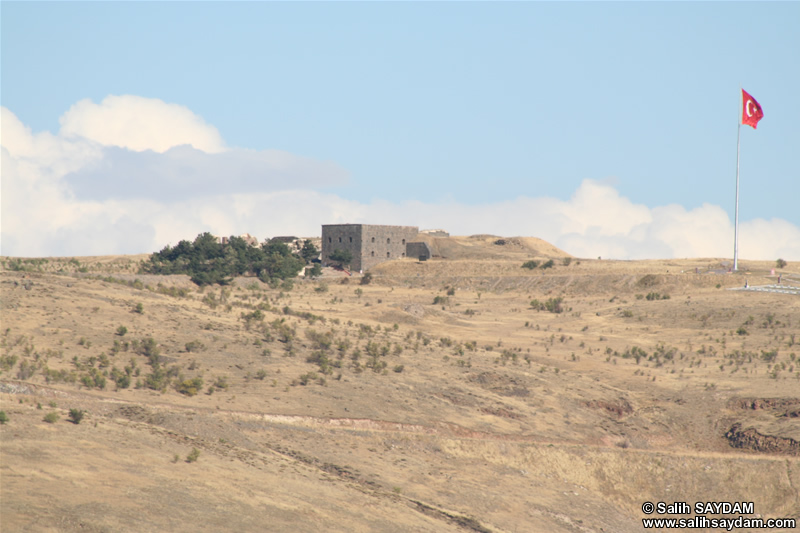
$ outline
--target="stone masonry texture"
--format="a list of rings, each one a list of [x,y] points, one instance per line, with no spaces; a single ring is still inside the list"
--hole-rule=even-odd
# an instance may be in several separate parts
[[[354,271],[367,270],[379,263],[395,259],[406,257],[406,245],[417,237],[419,231],[418,227],[410,226],[370,225],[354,224],[322,225],[322,252],[321,256],[323,265],[333,264],[328,257],[337,249],[350,251],[354,257],[350,266]]]

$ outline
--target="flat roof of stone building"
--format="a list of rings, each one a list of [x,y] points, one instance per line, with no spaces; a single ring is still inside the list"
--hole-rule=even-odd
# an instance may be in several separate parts
[[[359,226],[382,227],[387,227],[408,228],[418,228],[418,226],[398,225],[392,225],[370,224],[363,224],[347,223],[342,224],[322,224],[323,227],[348,226]]]

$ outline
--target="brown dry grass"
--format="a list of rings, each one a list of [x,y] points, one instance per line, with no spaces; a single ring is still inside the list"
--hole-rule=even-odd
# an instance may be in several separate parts
[[[720,260],[614,261],[575,259],[564,267],[564,253],[541,241],[479,237],[438,243],[453,258],[422,263],[405,259],[377,266],[370,286],[326,268],[324,279],[300,281],[292,291],[272,290],[253,279],[240,279],[231,288],[198,290],[184,277],[136,276],[137,257],[55,259],[0,274],[3,301],[0,406],[10,417],[0,433],[0,516],[3,531],[188,531],[192,530],[297,531],[640,531],[643,501],[754,501],[757,514],[776,517],[800,515],[800,460],[790,451],[769,453],[731,447],[724,434],[736,423],[783,442],[800,441],[800,419],[792,415],[800,401],[800,300],[796,296],[734,291],[725,288],[772,283],[770,262],[743,262],[749,273],[715,274]],[[163,392],[142,384],[152,370],[146,357],[121,344],[150,337],[159,344],[163,366],[173,374]],[[567,310],[559,315],[531,309],[530,301],[561,297]],[[135,362],[131,387],[117,390],[110,375]],[[178,393],[175,381],[201,377],[204,385],[195,397]],[[519,268],[526,259],[556,257],[553,270]],[[306,359],[321,350],[331,363],[330,374]],[[90,374],[108,374],[104,390],[80,381]],[[70,407],[89,412],[79,426],[66,421]],[[783,281],[800,285],[800,270],[789,264]],[[739,398],[781,398],[746,409]],[[281,342],[282,323],[295,331],[291,342]],[[384,370],[367,368],[372,350]],[[42,421],[53,410],[62,416],[54,425]],[[264,320],[242,318],[261,306]],[[184,460],[193,447],[201,451],[197,462]],[[671,296],[668,300],[646,300],[653,291]],[[325,333],[334,341],[329,349],[317,343]],[[207,391],[221,377],[230,386]],[[317,378],[299,383],[311,371]]]

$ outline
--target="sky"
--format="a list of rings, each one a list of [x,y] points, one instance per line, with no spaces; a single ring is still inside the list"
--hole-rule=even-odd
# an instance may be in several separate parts
[[[740,259],[800,260],[800,2],[12,2],[0,2],[0,254],[14,256],[68,256],[152,252],[205,231],[220,235],[252,234],[262,240],[277,235],[319,236],[321,223],[401,224],[444,229],[455,235],[486,234],[541,237],[574,256],[625,259],[704,257],[733,258],[737,136],[740,132]],[[738,127],[741,87],[758,99],[766,114],[756,128]]]

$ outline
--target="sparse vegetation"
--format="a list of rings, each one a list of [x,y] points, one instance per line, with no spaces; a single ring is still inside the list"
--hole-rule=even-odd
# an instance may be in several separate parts
[[[794,398],[793,389],[800,381],[796,303],[789,297],[774,305],[769,296],[715,290],[714,285],[739,286],[745,277],[713,274],[721,268],[710,264],[701,277],[690,260],[644,263],[589,260],[575,270],[555,251],[518,252],[510,241],[489,260],[398,261],[379,267],[367,288],[361,276],[330,272],[321,280],[300,280],[290,294],[280,283],[264,284],[250,273],[226,286],[168,290],[166,286],[188,284],[184,278],[158,279],[151,276],[108,282],[106,273],[90,259],[80,261],[94,276],[34,275],[35,291],[25,292],[21,273],[5,271],[0,362],[6,402],[0,415],[7,446],[24,467],[52,468],[34,460],[56,443],[74,465],[97,449],[97,467],[136,446],[137,471],[153,467],[196,476],[206,469],[179,464],[197,461],[201,450],[208,450],[208,464],[236,460],[236,482],[245,491],[291,474],[293,486],[324,483],[330,493],[362,482],[397,501],[421,501],[429,484],[460,487],[447,501],[448,514],[477,500],[480,487],[495,483],[513,507],[553,504],[533,493],[520,496],[506,487],[532,483],[551,495],[571,485],[581,501],[606,498],[596,487],[613,482],[621,510],[634,509],[630,487],[659,494],[663,486],[626,478],[623,473],[670,469],[672,481],[703,468],[705,482],[688,488],[712,497],[711,489],[739,475],[752,479],[758,491],[742,485],[733,496],[752,498],[765,514],[787,509],[784,457],[794,457],[776,448],[763,462],[757,449],[745,448],[748,454],[723,454],[719,439],[734,422],[759,433],[741,440],[756,443],[790,434],[797,417],[795,404],[774,408],[774,401]],[[555,258],[555,267],[524,273],[519,264],[538,253]],[[61,489],[74,486],[69,468],[60,477],[25,479],[40,494],[45,480]],[[93,490],[117,481],[99,471],[82,471],[79,480]],[[581,527],[599,529],[581,505],[562,513]],[[749,280],[767,279],[772,262],[754,262]],[[76,422],[73,400],[92,411]],[[82,449],[79,434],[91,434],[92,448]],[[212,485],[222,493],[233,485],[225,479]],[[138,300],[148,316],[129,314]],[[133,490],[142,489],[135,475],[125,475]],[[534,435],[542,442],[530,444],[516,435]],[[53,411],[52,426],[39,422]],[[11,479],[10,495],[22,482]],[[797,275],[793,263],[784,280]],[[402,522],[420,513],[402,513]],[[373,497],[359,491],[359,502]],[[680,457],[664,452],[678,447]],[[498,524],[509,521],[498,511]]]

